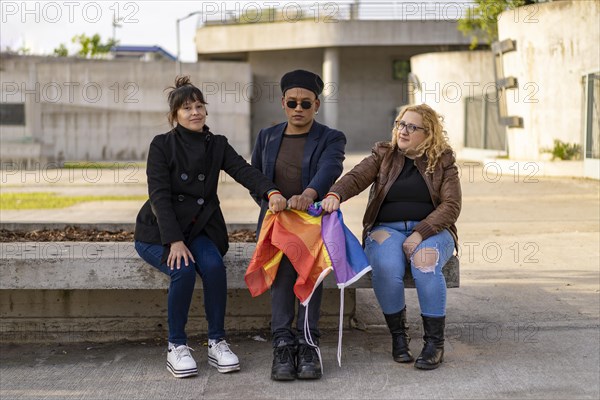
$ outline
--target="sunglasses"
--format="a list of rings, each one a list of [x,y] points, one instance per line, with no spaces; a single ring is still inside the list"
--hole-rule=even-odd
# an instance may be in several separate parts
[[[299,104],[297,101],[293,100],[290,100],[286,102],[286,106],[291,109],[295,109],[300,103],[301,108],[307,110],[311,108],[313,104],[313,102],[309,101],[301,101]]]

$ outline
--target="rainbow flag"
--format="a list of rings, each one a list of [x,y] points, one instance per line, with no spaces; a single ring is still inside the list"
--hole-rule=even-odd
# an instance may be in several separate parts
[[[289,209],[276,214],[269,211],[265,216],[254,253],[245,275],[245,281],[253,297],[260,295],[269,289],[275,278],[282,255],[286,255],[298,273],[298,277],[294,287],[295,296],[306,306],[315,289],[330,272],[334,271],[337,284],[340,289],[348,286],[371,270],[366,256],[358,240],[344,224],[342,214],[339,210],[333,213],[323,213],[319,203],[315,203],[307,212]]]
[[[341,211],[323,214],[320,203],[314,203],[307,212],[289,209],[276,214],[269,212],[265,215],[255,251],[245,275],[245,281],[253,297],[260,295],[269,289],[275,279],[279,264],[284,254],[288,257],[298,275],[294,288],[294,293],[304,306],[307,306],[314,291],[326,276],[333,270],[340,293],[340,312],[337,360],[341,367],[341,354],[343,322],[344,288],[350,285],[372,269],[358,240],[344,224]],[[319,349],[313,342],[308,327],[308,316],[305,316],[304,332],[306,341],[317,349],[322,369],[322,362]]]

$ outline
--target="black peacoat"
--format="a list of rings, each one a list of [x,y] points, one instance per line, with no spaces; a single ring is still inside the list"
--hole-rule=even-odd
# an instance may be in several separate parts
[[[223,171],[252,192],[257,193],[266,198],[267,192],[277,187],[259,171],[251,166],[232,147],[225,136],[212,134],[206,125],[203,132],[193,132],[179,125],[168,133],[157,135],[150,144],[147,163],[147,174],[149,199],[142,207],[137,216],[134,238],[140,241],[166,245],[180,240],[188,244],[201,233],[207,235],[215,244],[223,256],[228,251],[228,235],[217,192],[217,185]]]

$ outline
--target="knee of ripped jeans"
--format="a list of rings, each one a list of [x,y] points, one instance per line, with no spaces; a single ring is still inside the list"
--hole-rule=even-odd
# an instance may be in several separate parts
[[[379,244],[380,245],[391,236],[390,233],[383,229],[380,229],[373,232],[369,233],[369,238],[373,240]]]
[[[437,249],[433,248],[421,248],[411,256],[411,263],[415,268],[424,273],[434,273],[437,266],[439,262],[439,253]]]

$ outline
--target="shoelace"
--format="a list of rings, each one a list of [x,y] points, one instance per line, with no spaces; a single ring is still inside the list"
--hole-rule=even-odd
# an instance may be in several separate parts
[[[181,346],[174,347],[173,346],[172,351],[174,351],[176,356],[178,360],[180,360],[184,357],[192,357],[190,352],[188,351],[190,350],[195,351],[194,349],[186,345],[179,345]]]
[[[312,361],[314,357],[316,354],[316,350],[313,350],[312,346],[306,345],[300,347],[300,354],[299,354],[302,359],[308,361],[308,362]]]
[[[221,341],[213,345],[216,351],[222,354],[224,353],[228,353],[233,354],[229,347],[229,345],[225,340],[221,340]]]
[[[281,350],[276,353],[278,359],[278,363],[279,363],[283,364],[287,362],[287,360],[293,360],[293,359],[290,346],[284,346]]]

